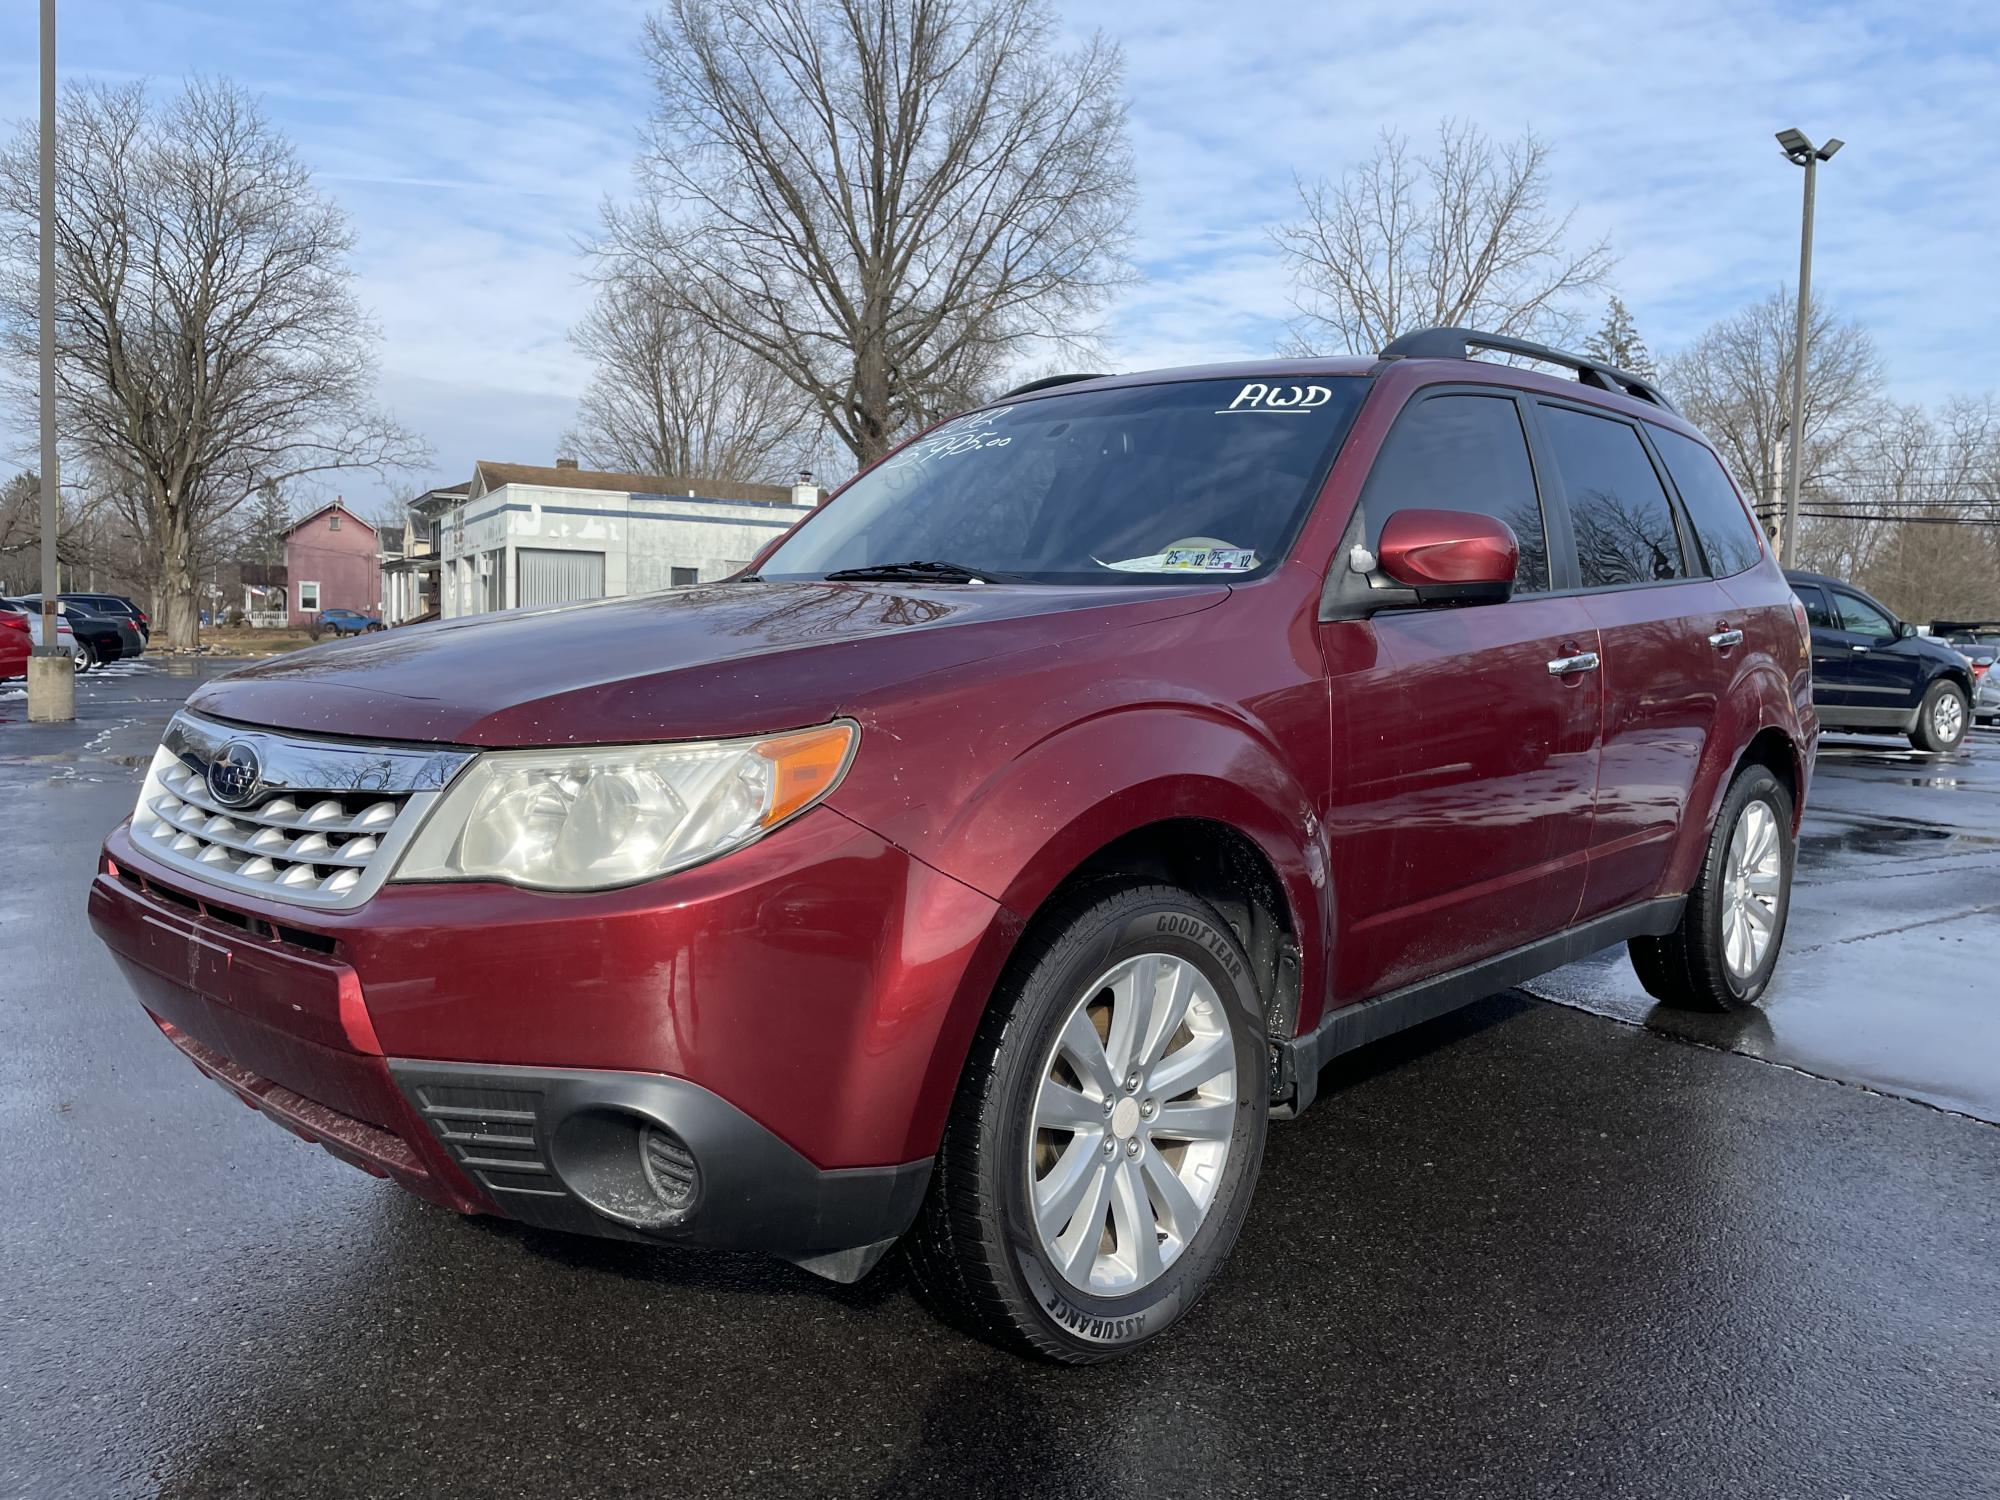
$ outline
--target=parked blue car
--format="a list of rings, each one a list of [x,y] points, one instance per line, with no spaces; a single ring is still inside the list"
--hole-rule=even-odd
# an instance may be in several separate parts
[[[318,612],[318,623],[321,631],[343,636],[383,630],[384,626],[380,619],[354,610],[342,608],[326,608]]]

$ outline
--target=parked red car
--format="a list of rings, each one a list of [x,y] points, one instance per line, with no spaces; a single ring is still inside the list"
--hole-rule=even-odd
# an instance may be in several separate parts
[[[1815,739],[1805,626],[1783,577],[1710,447],[1643,380],[1581,358],[1460,330],[1427,330],[1368,360],[1280,361],[1039,383],[940,426],[866,471],[731,582],[416,628],[254,666],[199,688],[167,733],[130,822],[109,837],[89,910],[163,1032],[205,1072],[297,1133],[444,1206],[620,1238],[766,1249],[840,1280],[861,1276],[899,1239],[928,1298],[1001,1344],[1073,1362],[1103,1358],[1163,1333],[1214,1278],[1245,1218],[1270,1118],[1304,1110],[1332,1056],[1617,941],[1663,1001],[1733,1009],[1758,999],[1777,961]],[[1467,358],[1474,346],[1529,353],[1576,370],[1577,380]]]
[[[33,650],[33,636],[30,624],[26,616],[0,609],[0,680],[27,676],[29,658]]]

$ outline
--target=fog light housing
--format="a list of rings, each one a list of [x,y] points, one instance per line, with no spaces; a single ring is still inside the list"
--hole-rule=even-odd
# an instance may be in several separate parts
[[[645,1231],[680,1226],[692,1216],[699,1198],[700,1174],[693,1152],[673,1130],[645,1116],[619,1108],[584,1109],[560,1121],[549,1144],[550,1161],[565,1187],[592,1210],[616,1222]]]

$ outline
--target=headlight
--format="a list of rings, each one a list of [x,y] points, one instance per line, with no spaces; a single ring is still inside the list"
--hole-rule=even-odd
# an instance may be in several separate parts
[[[839,782],[852,756],[859,730],[848,722],[756,739],[546,751],[496,752],[483,755],[457,779],[415,837],[392,880],[491,880],[547,889],[582,890],[624,886],[684,868],[749,843],[825,796]]]

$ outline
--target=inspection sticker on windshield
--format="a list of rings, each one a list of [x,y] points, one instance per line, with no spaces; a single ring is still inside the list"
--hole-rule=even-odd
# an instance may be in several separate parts
[[[1259,565],[1255,549],[1180,547],[1143,557],[1106,562],[1093,558],[1103,566],[1120,571],[1143,572],[1185,571],[1220,572],[1253,570]]]

